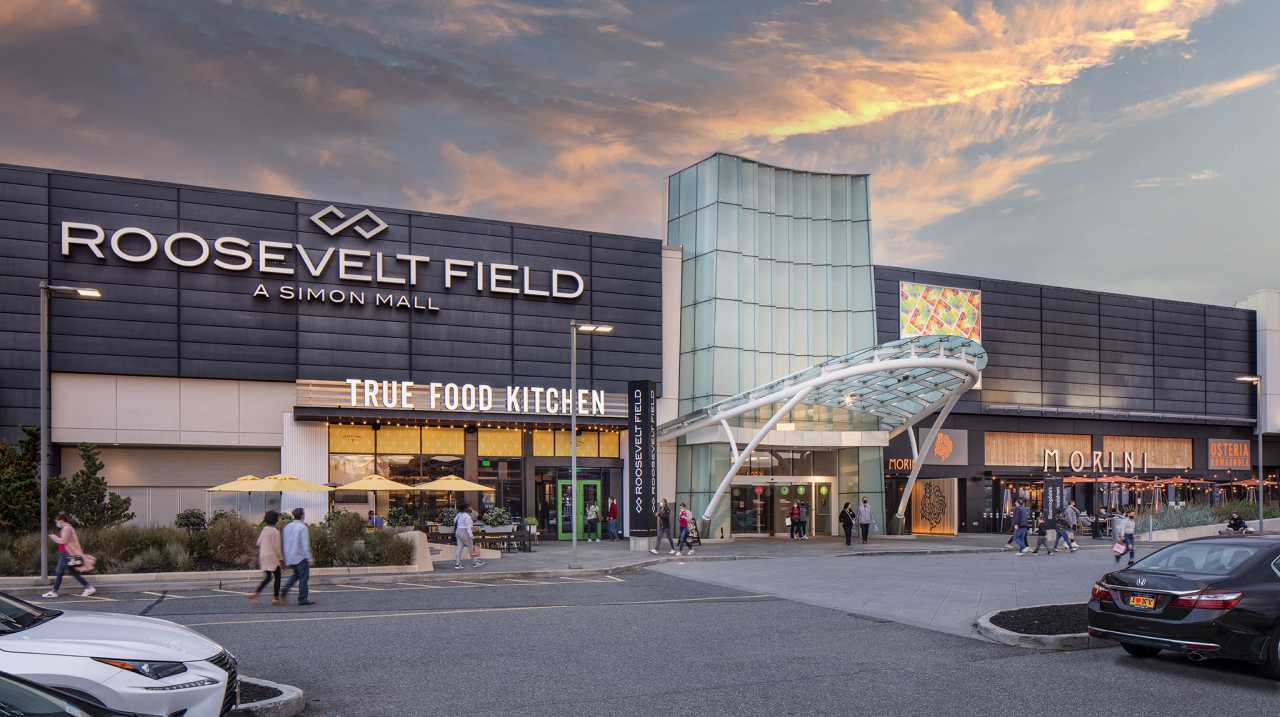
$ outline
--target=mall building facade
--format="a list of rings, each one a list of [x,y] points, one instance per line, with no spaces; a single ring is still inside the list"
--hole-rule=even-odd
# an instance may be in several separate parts
[[[551,538],[566,530],[557,507],[569,488],[569,411],[576,400],[582,429],[576,438],[585,498],[601,502],[623,495],[623,434],[628,380],[661,381],[661,244],[658,240],[32,168],[3,166],[0,170],[0,289],[3,293],[1,437],[13,442],[24,427],[39,425],[39,283],[97,288],[102,299],[50,298],[51,435],[57,472],[76,470],[79,442],[99,445],[111,489],[131,498],[138,522],[165,524],[186,507],[256,513],[276,505],[257,496],[209,493],[204,489],[246,474],[288,473],[337,487],[373,472],[412,484],[452,474],[491,486],[494,492],[460,496],[483,510],[500,504],[518,518],[534,517]],[[570,320],[612,324],[612,334],[578,338],[578,394],[570,393]],[[336,492],[336,508],[386,510],[386,495]],[[328,509],[326,496],[285,495],[286,508],[301,504],[316,519]]]
[[[100,301],[54,296],[50,302],[51,435],[56,472],[76,470],[79,442],[99,445],[111,489],[131,498],[138,522],[165,524],[184,508],[259,512],[278,503],[204,490],[241,475],[284,472],[336,487],[374,472],[411,484],[455,473],[495,489],[461,497],[484,510],[501,505],[519,519],[536,517],[545,537],[568,537],[569,447],[576,444],[585,499],[626,505],[636,490],[632,382],[652,382],[660,425],[823,361],[913,335],[955,334],[981,342],[990,360],[980,385],[961,399],[921,472],[950,499],[948,532],[997,529],[1008,497],[1033,494],[1046,477],[1104,472],[1180,475],[1218,480],[1247,474],[1256,407],[1251,386],[1234,381],[1240,373],[1279,376],[1280,294],[1264,291],[1235,307],[1217,307],[873,265],[868,175],[796,171],[718,153],[668,177],[664,240],[17,166],[0,166],[0,337],[0,439],[13,441],[39,422],[40,282],[98,288]],[[906,434],[892,435],[867,415],[801,404],[760,441],[704,529],[703,539],[787,534],[791,507],[805,504],[811,534],[833,534],[840,505],[867,498],[882,529],[890,525],[911,461]],[[764,408],[725,426],[657,444],[655,492],[702,512],[730,466],[729,438],[742,447],[771,414]],[[578,393],[569,391],[571,320],[613,326],[611,334],[578,336]],[[336,508],[386,511],[387,497],[337,492]],[[329,508],[326,498],[286,494],[283,507],[303,506],[316,518]],[[1280,417],[1280,398],[1267,389],[1266,412]],[[577,406],[581,431],[571,438],[568,413]]]

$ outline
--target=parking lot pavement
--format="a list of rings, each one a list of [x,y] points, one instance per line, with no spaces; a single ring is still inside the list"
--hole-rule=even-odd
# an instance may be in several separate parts
[[[62,607],[150,614],[188,624],[237,653],[244,673],[295,685],[307,692],[307,716],[478,715],[556,715],[583,713],[651,714],[661,711],[746,715],[855,713],[989,715],[1012,699],[1026,698],[1051,711],[1113,713],[1121,710],[1178,713],[1272,709],[1278,688],[1246,666],[1187,663],[1172,659],[1138,661],[1115,649],[1070,653],[1036,653],[764,595],[765,590],[741,590],[644,570],[622,576],[528,581],[460,580],[452,585],[327,586],[311,608],[250,606],[243,595],[201,591],[107,594],[108,601],[60,602]],[[1035,580],[1037,565],[1028,564],[1026,579]],[[793,561],[764,561],[777,568]],[[846,559],[865,565],[871,558]]]
[[[1089,549],[1070,554],[1016,556],[1012,551],[969,554],[895,556],[819,557],[807,559],[669,563],[651,568],[665,574],[735,589],[752,590],[795,601],[898,622],[957,635],[976,636],[973,625],[981,615],[994,610],[1043,604],[1087,601],[1091,585],[1099,576],[1117,567],[1109,550]],[[1140,547],[1140,556],[1148,551]]]

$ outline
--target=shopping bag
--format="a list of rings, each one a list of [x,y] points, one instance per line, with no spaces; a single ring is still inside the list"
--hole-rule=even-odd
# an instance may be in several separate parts
[[[1113,553],[1117,555],[1121,555],[1127,551],[1127,545],[1122,541],[1118,541],[1113,544],[1112,549]]]
[[[789,527],[790,525],[791,527],[792,522],[790,517],[786,517],[784,521],[785,526]]]

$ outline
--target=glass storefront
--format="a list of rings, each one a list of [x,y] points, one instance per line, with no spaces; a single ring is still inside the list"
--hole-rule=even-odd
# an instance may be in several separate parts
[[[423,521],[433,520],[440,510],[458,500],[470,504],[483,514],[497,506],[506,509],[517,523],[534,516],[544,536],[555,538],[560,519],[567,516],[556,501],[557,481],[569,480],[570,431],[562,430],[525,429],[517,426],[497,427],[429,427],[431,426],[329,424],[329,483],[338,487],[374,473],[410,486],[453,475],[491,487],[494,491],[459,494],[424,492],[396,494],[369,494],[338,491],[332,494],[335,508],[360,511],[374,510],[381,515],[394,506],[406,507]],[[579,459],[579,479],[594,492],[589,496],[584,488],[583,500],[596,502],[603,514],[610,497],[622,498],[622,465],[619,430],[607,428],[586,428],[579,431],[576,448]]]

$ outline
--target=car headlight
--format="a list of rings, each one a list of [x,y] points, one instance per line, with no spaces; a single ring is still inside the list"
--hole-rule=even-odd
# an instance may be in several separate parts
[[[186,665],[181,662],[157,661],[139,661],[102,658],[93,658],[95,661],[135,673],[154,680],[158,680],[188,671]]]

